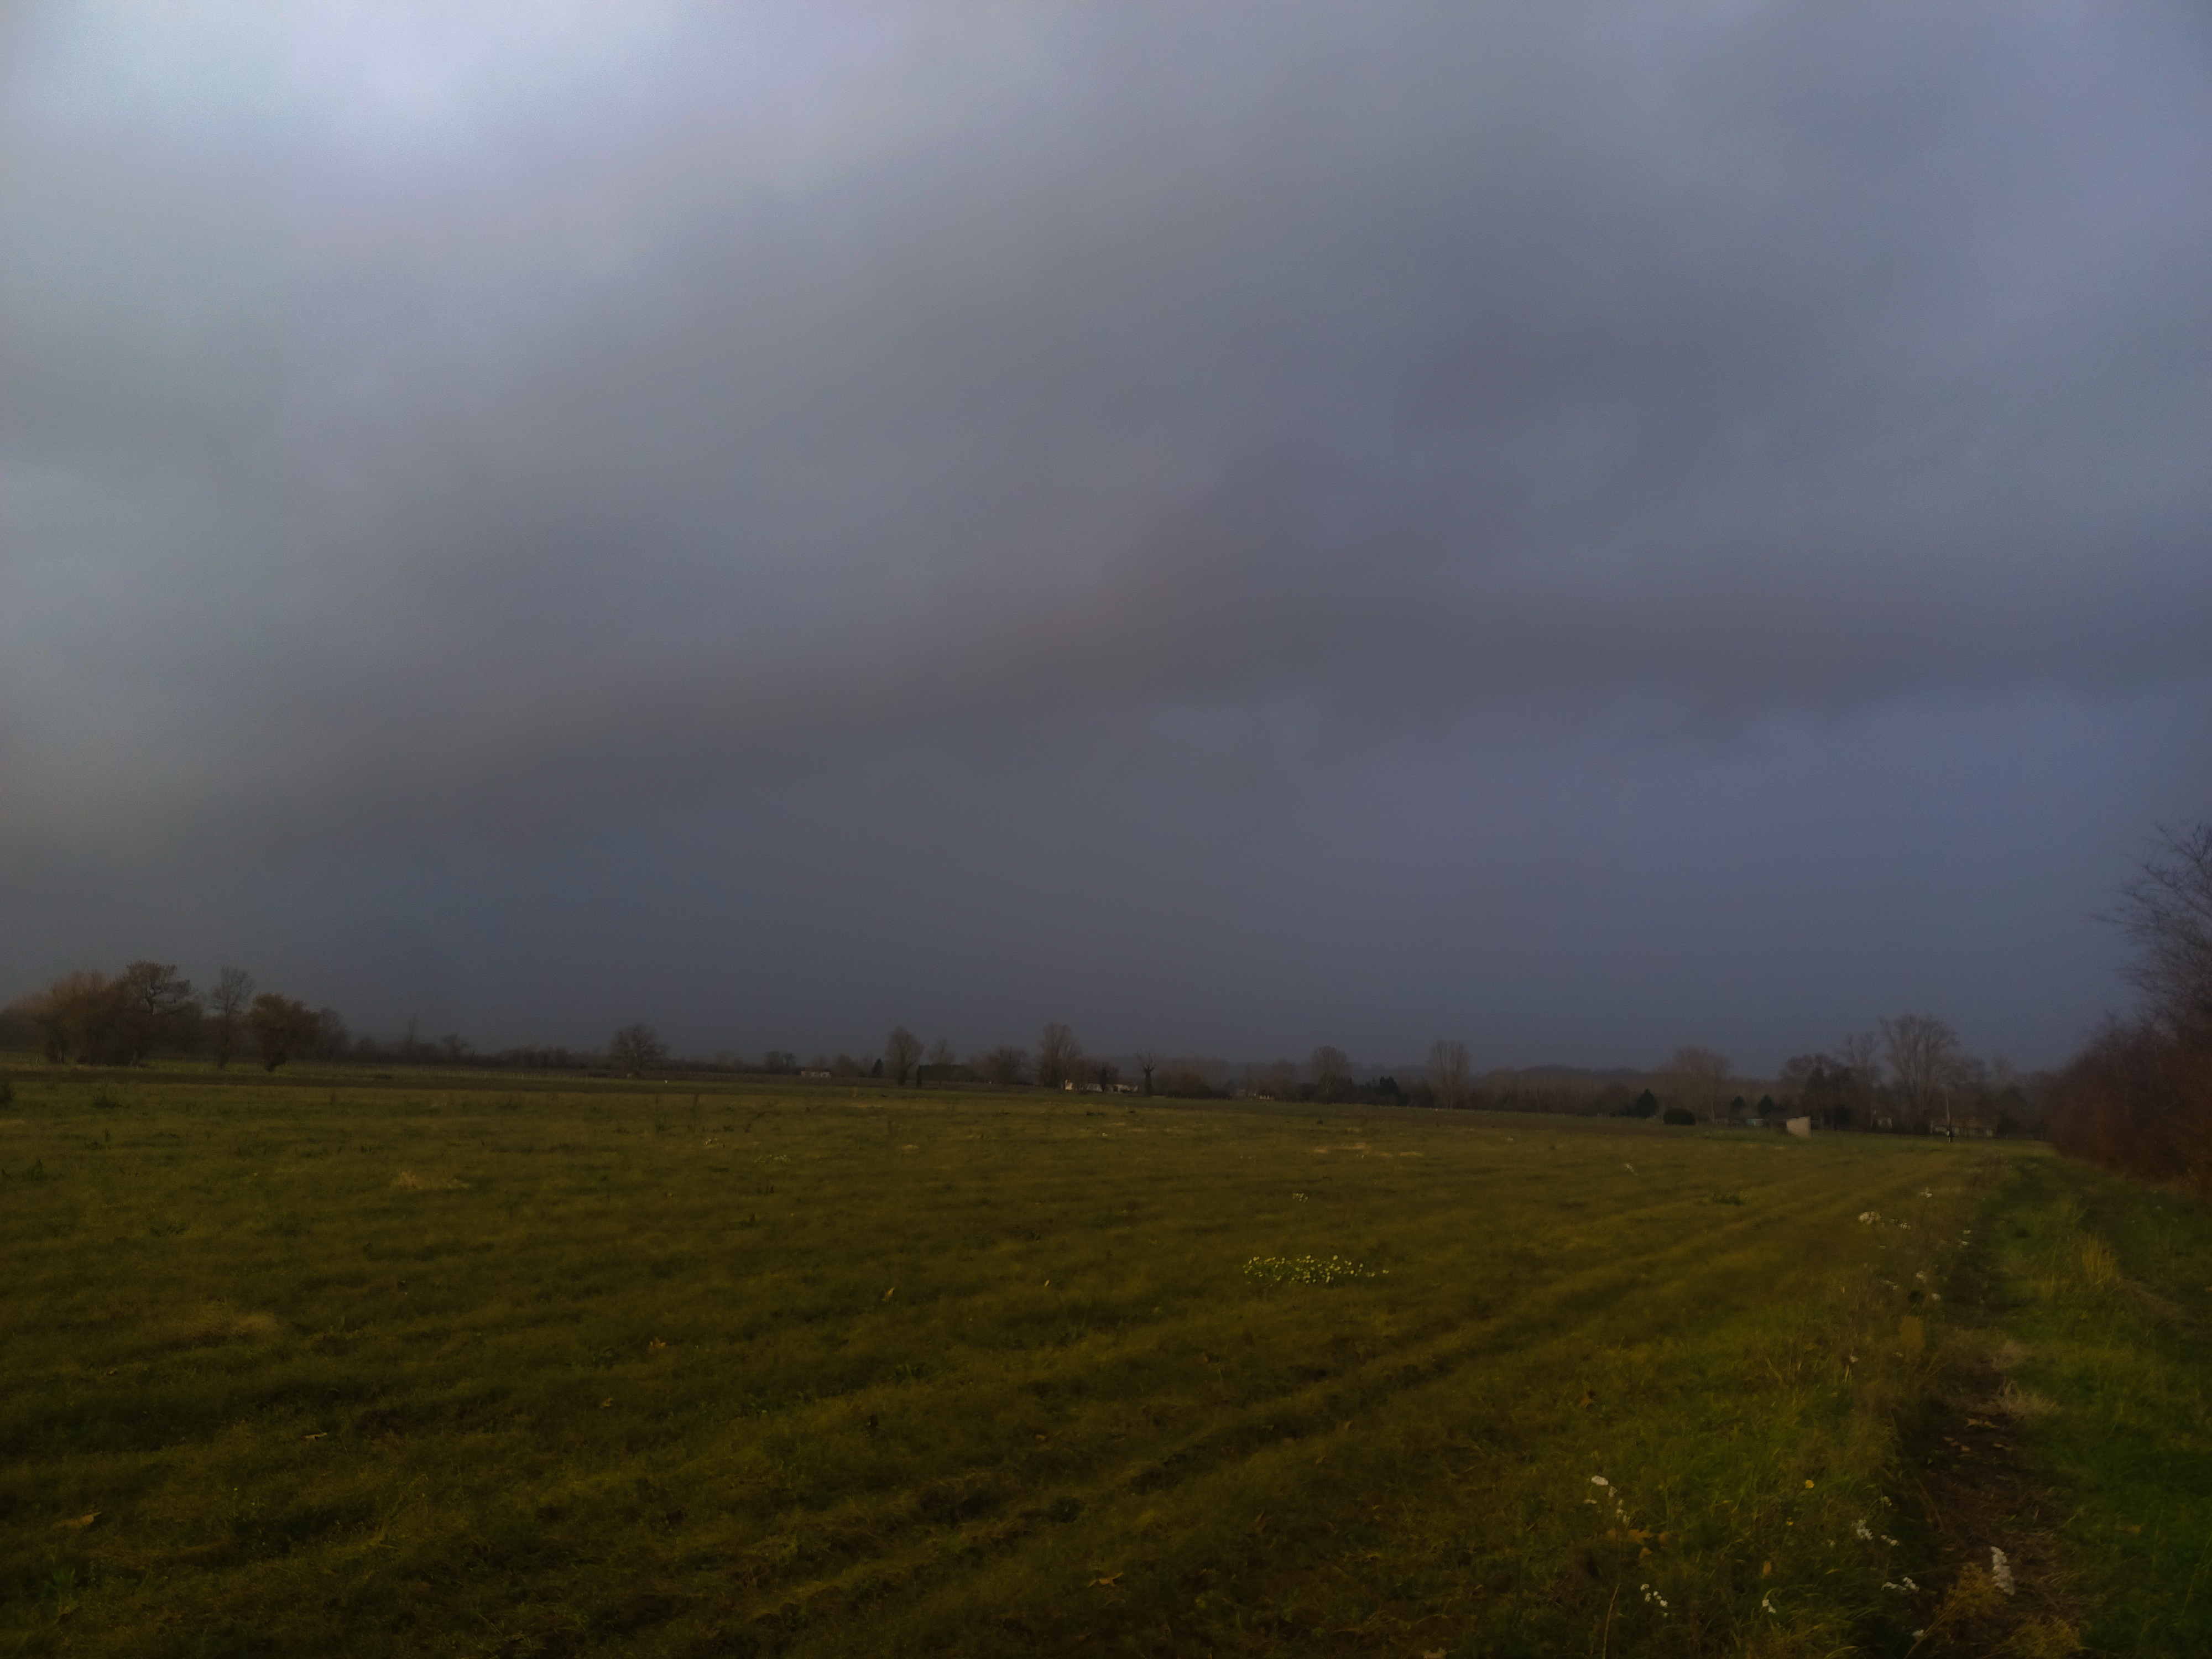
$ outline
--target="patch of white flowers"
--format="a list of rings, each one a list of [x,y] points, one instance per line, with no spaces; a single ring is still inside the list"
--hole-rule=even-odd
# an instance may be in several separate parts
[[[2002,1550],[1993,1547],[1991,1550],[1991,1577],[2000,1590],[2008,1595],[2014,1592],[2014,1581],[2007,1557]]]
[[[1269,1284],[1295,1284],[1325,1286],[1347,1281],[1376,1278],[1377,1273],[1358,1263],[1334,1255],[1326,1259],[1307,1255],[1293,1257],[1255,1257],[1244,1263],[1243,1271],[1248,1277]]]
[[[1617,1518],[1625,1527],[1632,1524],[1631,1516],[1617,1490],[1613,1489],[1607,1478],[1601,1475],[1592,1475],[1589,1484],[1604,1490],[1613,1500]],[[1599,1498],[1590,1498],[1584,1500],[1586,1504],[1599,1505]]]

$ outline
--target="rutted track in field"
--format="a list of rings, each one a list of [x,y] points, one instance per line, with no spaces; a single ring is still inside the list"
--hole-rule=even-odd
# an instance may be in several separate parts
[[[1625,1236],[1640,1222],[1695,1209],[1698,1225],[1632,1261],[1578,1267],[1518,1287],[1512,1303],[1493,1316],[1443,1322],[1331,1371],[1213,1411],[1212,1419],[1150,1456],[1120,1461],[1079,1451],[1050,1493],[1035,1491],[1033,1474],[1002,1467],[980,1468],[911,1490],[893,1500],[844,1505],[808,1518],[787,1561],[750,1563],[742,1601],[749,1616],[781,1623],[824,1598],[880,1597],[917,1584],[942,1594],[963,1499],[981,1510],[964,1545],[1014,1551],[1053,1523],[1042,1504],[1053,1495],[1074,1496],[1088,1505],[1137,1498],[1154,1503],[1235,1474],[1255,1454],[1328,1447],[1342,1424],[1376,1418],[1401,1399],[1422,1391],[1462,1385],[1477,1372],[1490,1389],[1519,1395],[1546,1385],[1531,1378],[1565,1349],[1632,1344],[1679,1331],[1685,1298],[1711,1300],[1753,1260],[1778,1207],[1786,1208],[1793,1231],[1826,1221],[1844,1232],[1860,1210],[1894,1205],[1912,1183],[1892,1168],[1864,1175],[1825,1162],[1802,1165],[1753,1190],[1757,1201],[1738,1212],[1716,1212],[1677,1193],[1610,1212],[1606,1236]],[[1080,1362],[1080,1350],[1060,1350],[1026,1382],[1042,1381]],[[1027,1491],[1032,1504],[1007,1512]]]

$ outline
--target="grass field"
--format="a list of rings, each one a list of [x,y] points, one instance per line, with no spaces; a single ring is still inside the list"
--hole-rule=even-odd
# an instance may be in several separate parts
[[[2033,1150],[1701,1133],[1613,1122],[1005,1096],[617,1085],[556,1094],[526,1079],[88,1077],[24,1068],[0,1120],[0,1227],[8,1273],[0,1357],[0,1652],[178,1655],[1073,1653],[1635,1655],[2074,1651],[2078,1628],[2127,1652],[2192,1652],[2212,1591],[2190,1553],[2208,1537],[2196,1313],[2133,1273],[2137,1259],[2210,1285],[2199,1212],[2103,1247],[2096,1204],[2135,1225],[2124,1197]],[[2104,1480],[2098,1401],[2124,1374],[2136,1472],[2102,1492],[2117,1520],[2040,1518],[2051,1485]],[[2004,1489],[1977,1511],[1967,1463],[1999,1434]],[[2134,1572],[2157,1581],[2157,1608],[2131,1625],[2115,1606]],[[1989,1546],[2010,1526],[2013,1593],[1988,1581]]]

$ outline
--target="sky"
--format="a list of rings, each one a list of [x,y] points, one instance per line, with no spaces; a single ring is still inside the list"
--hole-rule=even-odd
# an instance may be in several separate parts
[[[588,1047],[642,1019],[682,1051],[873,1051],[894,1022],[970,1053],[1065,1020],[1093,1050],[1297,1056],[1325,1042],[1382,1065],[1462,1039],[1480,1066],[1647,1065],[1699,1042],[1755,1073],[1904,1011],[1947,1018],[1974,1053],[2051,1065],[2128,997],[2112,893],[2170,825],[2212,813],[2212,15],[2195,4],[1170,4],[111,3],[29,2],[0,14],[0,1000],[76,966],[235,964],[368,1030]]]

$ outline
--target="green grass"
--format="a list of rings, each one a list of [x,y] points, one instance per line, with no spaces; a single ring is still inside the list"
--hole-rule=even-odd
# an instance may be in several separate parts
[[[2085,1604],[2095,1610],[2084,1634],[2097,1651],[2118,1654],[2212,1654],[2212,1220],[2199,1204],[2082,1166],[2024,1162],[2002,1187],[1986,1224],[1987,1248],[2002,1291],[2009,1395],[2025,1407],[2036,1469],[2066,1501],[2063,1539]]]
[[[1,1119],[0,1652],[198,1655],[926,1653],[1904,1654],[1942,1606],[1942,1552],[1907,1451],[1911,1425],[1986,1333],[1954,1325],[1941,1292],[1978,1211],[2066,1187],[2048,1158],[1871,1139],[1718,1135],[1642,1125],[1431,1114],[1180,1107],[1099,1097],[623,1088],[553,1094],[520,1079],[87,1078],[27,1070]],[[2181,1412],[2179,1350],[2130,1411]]]

